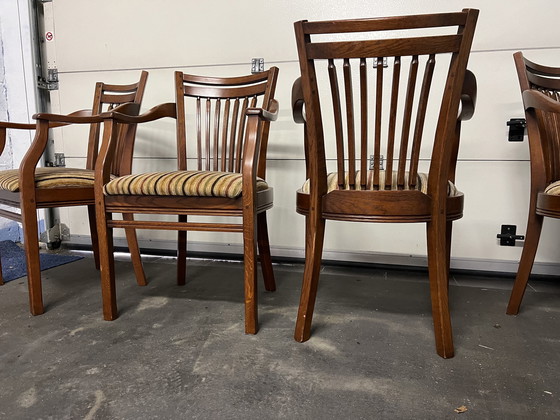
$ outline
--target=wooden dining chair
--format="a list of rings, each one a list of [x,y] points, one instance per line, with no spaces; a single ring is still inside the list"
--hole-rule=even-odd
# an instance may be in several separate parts
[[[520,51],[513,55],[520,85],[525,112],[529,144],[531,181],[528,218],[525,239],[517,274],[507,308],[507,314],[517,314],[522,300],[533,265],[539,242],[544,217],[560,218],[560,68],[541,65],[527,60]]]
[[[7,130],[14,129],[35,130],[35,136],[18,169],[0,171],[0,203],[11,209],[0,209],[0,216],[22,223],[27,269],[27,276],[31,314],[36,315],[44,313],[39,253],[37,209],[87,205],[95,265],[99,269],[99,258],[94,199],[94,167],[97,159],[101,129],[104,119],[99,115],[113,109],[138,115],[145,88],[148,73],[143,71],[138,82],[132,84],[122,85],[109,84],[98,82],[95,87],[92,110],[77,111],[68,115],[41,113],[34,115],[37,124],[23,124],[7,122],[0,122],[0,154],[4,151],[7,138]],[[51,167],[38,167],[47,145],[49,130],[71,124],[90,124],[85,168]],[[126,233],[138,284],[146,284],[142,268],[136,234],[133,229],[127,229]],[[131,147],[135,137],[136,125],[130,125],[118,135],[118,141],[123,149]],[[121,170],[130,170],[132,162],[122,161]],[[122,150],[117,153],[123,155]]]
[[[128,123],[143,123],[165,117],[176,118],[177,164],[174,170],[129,175],[111,179],[110,175],[115,156],[114,136],[103,142],[96,168],[96,203],[100,248],[104,319],[113,321],[118,315],[116,304],[112,228],[178,230],[178,249],[177,284],[185,285],[187,248],[186,231],[206,231],[237,232],[243,234],[244,254],[245,332],[253,334],[257,332],[257,300],[256,245],[258,244],[266,291],[275,290],[267,230],[266,211],[273,206],[272,188],[266,183],[266,154],[270,121],[277,118],[277,103],[274,98],[278,69],[273,67],[267,71],[252,75],[230,78],[206,77],[175,72],[175,89],[176,103],[163,104],[138,117],[115,113],[113,119],[106,122],[115,134]],[[142,220],[113,220],[111,213],[167,215],[178,215],[178,221]],[[242,217],[242,223],[224,223],[210,218],[202,222],[191,222],[186,219],[190,216]]]
[[[294,339],[301,342],[309,339],[318,284],[326,220],[403,223],[422,222],[427,223],[428,263],[436,346],[439,355],[446,358],[454,356],[448,298],[448,279],[452,221],[462,217],[463,195],[454,185],[461,121],[470,118],[474,110],[475,78],[466,68],[478,14],[478,10],[466,9],[458,13],[452,13],[337,21],[295,22],[295,31],[302,78],[294,84],[292,103],[295,122],[303,122],[308,179],[297,193],[297,212],[306,216],[305,268]],[[329,161],[333,155],[337,166],[331,170]]]

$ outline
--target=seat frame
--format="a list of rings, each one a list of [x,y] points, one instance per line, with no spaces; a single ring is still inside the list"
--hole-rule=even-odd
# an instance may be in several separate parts
[[[35,124],[27,124],[0,122],[0,154],[4,150],[8,129],[35,130],[34,140],[22,160],[19,169],[19,191],[14,192],[5,190],[0,191],[0,203],[15,209],[11,210],[0,209],[0,216],[22,223],[26,261],[30,311],[34,316],[44,313],[40,267],[37,216],[35,212],[39,209],[87,205],[93,252],[96,268],[99,268],[99,255],[94,200],[94,187],[75,187],[69,186],[42,188],[35,188],[35,172],[47,147],[49,130],[74,124],[86,124],[90,126],[85,169],[93,170],[97,159],[101,126],[104,121],[104,107],[138,115],[147,80],[148,73],[143,70],[137,83],[122,85],[108,84],[100,82],[96,83],[92,109],[79,111],[66,115],[39,113],[34,115]],[[137,278],[139,284],[146,284],[141,262],[135,231],[127,228],[126,234]],[[118,139],[119,144],[129,144],[134,139],[136,128],[133,124],[119,134]],[[127,168],[126,162],[122,162],[122,168]],[[128,162],[128,167],[130,171],[132,162]]]
[[[104,320],[112,320],[118,317],[115,281],[113,250],[113,228],[131,227],[137,229],[176,230],[178,235],[177,285],[184,285],[186,276],[187,240],[187,231],[237,232],[243,234],[244,256],[245,333],[255,334],[258,330],[256,252],[258,246],[266,291],[274,291],[276,287],[273,274],[269,245],[266,212],[273,204],[273,188],[256,191],[256,177],[266,179],[266,152],[268,140],[269,124],[278,117],[278,103],[273,99],[278,70],[275,66],[268,71],[248,76],[229,78],[218,78],[188,75],[180,72],[175,72],[176,102],[159,105],[141,116],[133,117],[120,113],[113,113],[113,118],[106,120],[107,132],[113,131],[113,135],[104,139],[96,169],[96,206],[100,246]],[[246,124],[241,123],[234,129],[243,141],[243,145],[237,148],[235,164],[224,171],[242,173],[242,196],[237,198],[212,197],[118,195],[104,195],[104,186],[108,181],[114,154],[113,138],[123,124],[144,123],[167,117],[176,119],[178,170],[187,170],[187,146],[185,112],[185,97],[199,98],[197,126],[197,154],[198,170],[218,170],[216,159],[212,169],[210,149],[212,131],[209,125],[202,124],[200,118],[206,112],[206,119],[211,118],[209,108],[202,110],[204,100],[222,98],[227,101],[262,94],[262,108],[256,108],[253,101],[248,108],[246,103],[235,112],[245,113]],[[138,220],[113,220],[112,213],[166,215],[178,215],[178,221]],[[241,223],[188,222],[187,216],[230,216],[243,218]],[[204,143],[202,133],[206,134],[206,154],[201,150]]]
[[[294,23],[302,77],[294,83],[292,101],[295,122],[305,123],[304,134],[309,194],[297,191],[297,212],[306,216],[306,260],[299,308],[294,337],[301,342],[310,339],[312,319],[317,292],[326,220],[365,222],[403,223],[422,222],[427,223],[428,263],[436,349],[440,356],[447,358],[454,355],[448,299],[448,275],[449,271],[452,221],[462,217],[463,195],[447,196],[448,181],[454,182],[461,122],[472,117],[476,95],[476,78],[466,68],[478,14],[477,10],[465,9],[458,13],[408,16],[385,18],[315,22],[302,21]],[[373,184],[379,181],[383,66],[382,57],[395,58],[394,63],[400,67],[400,56],[414,56],[410,69],[417,65],[418,54],[429,55],[420,97],[413,143],[410,147],[412,156],[397,153],[399,187],[391,189],[389,185],[377,185],[374,190],[365,189],[369,155],[367,151],[368,112],[367,60],[372,58],[377,76],[373,82],[376,86],[375,126],[370,130],[375,134],[373,161]],[[433,69],[432,56],[443,52],[451,53],[448,78],[440,109],[430,167],[427,194],[415,190],[421,135]],[[327,167],[324,129],[315,64],[318,60],[328,60],[328,77],[331,84],[337,157],[338,190],[327,191]],[[439,26],[457,26],[457,35],[364,40],[349,41],[339,40],[352,33],[429,28]],[[399,80],[394,78],[392,83],[391,115],[396,115]],[[411,69],[407,91],[407,100],[411,108],[416,75]],[[360,60],[359,75],[352,79],[350,60]],[[404,186],[406,158],[410,161],[410,185]],[[344,61],[339,89],[335,60]],[[389,145],[395,136],[394,119],[389,120]],[[403,139],[408,135],[410,113],[403,120]],[[361,188],[353,183],[359,168],[362,172]],[[391,148],[387,153],[387,165],[393,165],[393,152]],[[342,34],[332,42],[322,37],[330,34]],[[358,78],[359,94],[353,95],[353,83]],[[359,102],[355,114],[353,101],[355,96]],[[361,129],[362,137],[358,136],[354,124]],[[345,174],[351,182],[349,188],[345,184]]]
[[[513,57],[519,81],[525,113],[529,143],[531,184],[527,225],[524,244],[516,277],[505,313],[512,315],[518,314],[534,262],[543,225],[544,217],[560,218],[560,196],[545,193],[545,188],[551,183],[560,179],[560,68],[541,65],[524,58],[523,52],[516,52]]]

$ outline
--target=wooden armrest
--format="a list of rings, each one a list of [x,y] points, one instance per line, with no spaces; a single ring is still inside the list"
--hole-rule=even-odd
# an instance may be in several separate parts
[[[292,103],[292,112],[293,118],[296,123],[305,123],[305,111],[304,109],[305,105],[303,97],[303,92],[301,82],[301,76],[294,81],[292,88],[292,97],[291,95]]]
[[[466,70],[464,81],[461,94],[461,110],[458,119],[461,121],[465,121],[471,119],[474,113],[476,103],[477,91],[477,84],[475,75],[469,70]]]
[[[71,124],[84,124],[99,123],[108,117],[107,113],[97,114],[93,114],[91,110],[81,110],[65,115],[61,114],[39,113],[32,116],[35,120],[49,121],[51,127],[56,127]]]
[[[246,113],[247,116],[254,115],[259,116],[259,117],[268,121],[276,121],[278,117],[278,110],[279,106],[278,101],[272,98],[270,110],[266,110],[262,108],[247,108]]]
[[[107,113],[111,118],[120,123],[142,123],[152,121],[166,117],[176,118],[176,103],[166,103],[155,106],[143,114],[139,115],[131,115],[127,113],[119,112],[122,111],[119,107],[114,110]]]
[[[560,113],[560,102],[553,99],[541,92],[536,90],[531,89],[529,90],[525,90],[522,95],[525,109],[533,108],[548,112]]]
[[[21,129],[28,130],[37,128],[35,123],[23,123],[7,122],[9,121],[4,122],[0,121],[0,129],[4,128],[5,129]]]

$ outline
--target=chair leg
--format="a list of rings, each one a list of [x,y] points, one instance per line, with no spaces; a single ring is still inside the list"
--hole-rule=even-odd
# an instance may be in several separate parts
[[[28,286],[29,292],[30,310],[33,315],[39,315],[44,313],[44,309],[42,295],[41,275],[39,253],[38,233],[36,207],[27,200],[22,200],[21,212],[24,240],[24,244],[26,257]]]
[[[245,334],[256,334],[258,330],[258,314],[257,285],[257,222],[254,211],[244,212],[243,219],[244,266],[244,289],[245,311]]]
[[[187,231],[178,231],[177,252],[177,285],[186,285],[187,257]],[[179,215],[179,223],[187,222],[187,215]]]
[[[94,259],[95,266],[98,271],[100,269],[99,252],[99,244],[96,219],[95,206],[93,205],[87,205],[88,212],[88,216],[90,228],[90,235],[92,244],[92,248]]]
[[[4,285],[3,275],[2,272],[2,268],[1,259],[0,262],[0,285]]]
[[[316,297],[320,270],[325,227],[325,220],[319,215],[313,215],[311,214],[306,217],[306,237],[305,264],[300,302],[297,318],[294,337],[296,341],[301,342],[307,341],[310,337],[311,331],[311,325]]]
[[[115,271],[114,266],[113,234],[112,229],[107,226],[107,221],[111,219],[111,214],[105,214],[104,209],[98,209],[97,216],[97,226],[99,237],[100,271],[101,277],[102,298],[103,302],[103,316],[105,320],[110,321],[116,319],[118,315],[116,300]]]
[[[263,274],[265,290],[272,292],[276,290],[274,275],[270,251],[267,222],[266,213],[265,211],[257,215],[257,241],[259,253],[259,257]]]
[[[510,315],[514,315],[518,314],[521,302],[525,292],[536,254],[543,224],[543,216],[538,215],[531,208],[528,220],[524,244],[518,270],[511,294],[507,308],[506,313]]]
[[[444,358],[450,358],[454,356],[454,352],[450,314],[448,296],[449,280],[448,261],[448,254],[450,247],[451,232],[447,233],[447,225],[449,224],[444,217],[437,215],[435,219],[427,223],[428,263],[432,309],[432,313],[437,354]]]
[[[129,250],[137,283],[140,286],[146,286],[147,282],[144,271],[142,263],[141,255],[139,247],[137,238],[136,229],[132,228],[126,228],[125,231],[126,236]],[[134,221],[134,216],[130,213],[122,213],[123,220]]]

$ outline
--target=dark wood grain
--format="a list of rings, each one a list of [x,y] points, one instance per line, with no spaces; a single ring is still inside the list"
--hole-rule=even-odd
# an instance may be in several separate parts
[[[292,96],[294,120],[304,124],[304,142],[309,191],[297,191],[297,212],[306,216],[306,261],[295,333],[295,340],[304,341],[310,337],[313,312],[316,300],[326,220],[392,223],[424,222],[427,226],[428,262],[436,352],[445,359],[454,355],[448,293],[448,283],[452,222],[463,216],[463,193],[448,197],[448,181],[454,181],[461,121],[469,119],[473,115],[476,92],[476,79],[466,69],[478,14],[478,10],[466,9],[459,13],[316,22],[295,22],[295,29],[301,75],[294,85]],[[331,192],[327,188],[327,149],[326,142],[334,142],[337,162],[337,188]],[[417,190],[420,156],[426,142],[428,150],[434,150],[427,160],[429,166],[428,183],[423,192]],[[428,112],[437,117],[434,139],[423,138]],[[446,76],[433,80],[438,54],[451,55],[451,60],[442,60]],[[329,90],[333,114],[319,100],[320,94]],[[431,93],[435,84],[442,97],[433,102]],[[355,93],[352,86],[355,74],[359,75],[359,93]],[[386,158],[386,179],[382,182],[382,156]],[[435,28],[427,35],[419,36],[418,28]],[[328,86],[323,86],[319,72],[328,74]],[[457,28],[455,35],[439,28],[449,26]],[[399,30],[398,36],[377,32]],[[337,75],[338,66],[342,66],[342,82]],[[341,103],[340,92],[344,92],[345,108]],[[369,170],[370,153],[373,157],[373,168]],[[355,141],[357,126],[360,130],[359,141]],[[333,127],[331,132],[325,132],[325,127]],[[362,171],[356,181],[358,167]],[[400,95],[402,81],[404,93]]]
[[[106,319],[114,319],[117,315],[114,266],[112,259],[107,255],[112,250],[112,232],[113,228],[171,230],[178,231],[177,257],[177,284],[184,285],[187,272],[187,231],[230,232],[243,234],[244,253],[245,333],[255,334],[258,330],[257,297],[257,245],[261,259],[265,288],[271,292],[276,288],[272,266],[265,213],[273,205],[273,191],[271,187],[260,191],[256,190],[257,176],[266,179],[265,164],[270,122],[278,117],[278,105],[274,98],[278,69],[274,66],[268,71],[248,76],[228,78],[206,77],[175,72],[176,104],[161,104],[141,116],[132,116],[113,111],[105,123],[112,127],[104,131],[113,135],[104,138],[96,168],[95,202],[100,225],[99,230],[105,237],[101,240],[103,297]],[[166,118],[176,118],[177,170],[218,170],[242,174],[242,194],[239,198],[163,195],[105,195],[103,189],[109,180],[109,170],[115,158],[115,139],[120,127]],[[208,221],[194,222],[187,218],[191,216],[241,217],[241,223],[229,223]],[[135,214],[177,216],[177,221],[167,221],[133,218]],[[196,142],[196,156],[188,156],[196,160],[196,168],[188,168],[187,145],[189,141]],[[112,213],[124,213],[123,220],[113,219]],[[190,114],[194,117],[193,128],[188,123]]]

